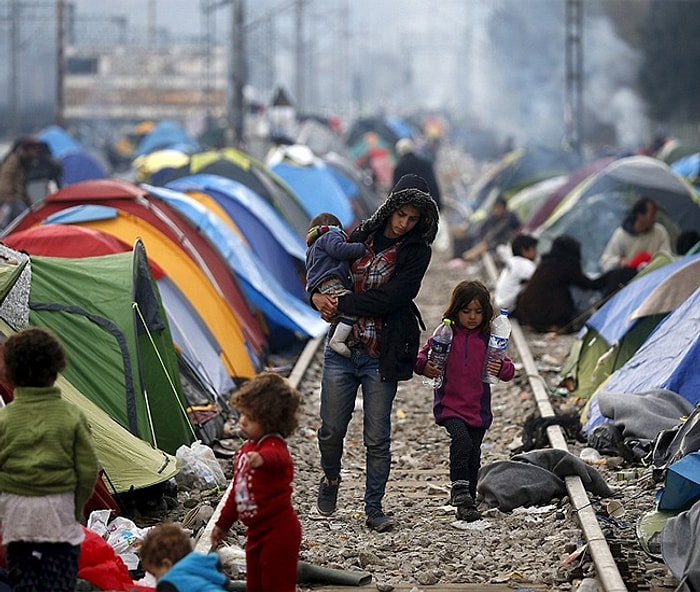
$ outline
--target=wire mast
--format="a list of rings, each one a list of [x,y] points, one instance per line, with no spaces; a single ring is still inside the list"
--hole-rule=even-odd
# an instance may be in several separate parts
[[[583,9],[583,0],[566,0],[566,98],[565,111],[566,141],[571,148],[577,152],[581,152],[583,120],[583,106],[582,102],[583,84],[583,53],[582,49]]]

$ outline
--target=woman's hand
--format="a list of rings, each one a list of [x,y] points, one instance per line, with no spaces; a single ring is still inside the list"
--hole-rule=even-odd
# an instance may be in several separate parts
[[[331,296],[316,292],[312,296],[312,301],[314,305],[321,314],[323,321],[330,322],[338,315],[337,303],[337,299]]]

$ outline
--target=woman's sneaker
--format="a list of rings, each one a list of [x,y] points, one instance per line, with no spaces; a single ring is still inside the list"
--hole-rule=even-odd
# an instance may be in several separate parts
[[[325,476],[321,479],[317,501],[317,509],[320,514],[324,516],[329,516],[333,514],[336,509],[338,492],[339,489],[340,477],[332,481]]]
[[[396,523],[394,518],[385,514],[382,510],[374,510],[367,514],[366,523],[367,527],[378,532],[386,532],[391,530],[395,527]]]

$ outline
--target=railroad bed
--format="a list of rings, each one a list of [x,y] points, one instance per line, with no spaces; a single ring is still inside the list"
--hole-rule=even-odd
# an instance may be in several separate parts
[[[298,433],[288,440],[296,466],[294,504],[302,522],[303,538],[300,559],[312,565],[365,576],[361,589],[444,592],[458,590],[576,590],[584,578],[596,578],[600,591],[671,590],[678,584],[663,563],[647,555],[640,547],[634,530],[639,516],[652,508],[656,488],[647,472],[637,469],[631,472],[619,458],[597,466],[626,513],[616,520],[606,513],[607,499],[589,498],[578,477],[567,477],[568,495],[543,507],[519,508],[507,514],[494,509],[482,512],[483,520],[469,524],[457,522],[452,508],[447,505],[449,486],[447,458],[449,441],[446,433],[432,422],[431,393],[418,378],[401,383],[395,404],[392,445],[392,468],[384,509],[395,516],[399,525],[392,533],[374,533],[365,528],[362,501],[364,485],[364,449],[361,436],[361,396],[347,436],[338,509],[331,519],[318,516],[314,508],[320,474],[315,432],[318,425],[318,392],[322,362],[320,342],[311,342],[303,352],[289,377],[306,399]],[[515,324],[509,351],[518,368],[514,382],[493,387],[494,422],[483,443],[482,465],[507,459],[518,444],[526,417],[578,412],[581,403],[574,398],[554,395],[559,369],[567,357],[574,336],[528,334]],[[491,286],[494,269],[489,258],[480,264],[456,266],[439,253],[434,257],[417,301],[429,330],[438,323],[453,286],[462,279],[477,278]],[[551,447],[567,449],[576,456],[586,444],[569,437],[559,426],[549,426],[547,434]],[[300,583],[300,592],[352,590],[347,586]],[[198,532],[198,550],[206,551],[212,521]],[[233,546],[244,546],[244,530],[238,525],[228,539]],[[207,501],[216,507],[217,499]]]

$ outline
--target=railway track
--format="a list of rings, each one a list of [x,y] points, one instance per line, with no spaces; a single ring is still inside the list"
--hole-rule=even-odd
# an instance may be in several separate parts
[[[601,528],[596,509],[598,500],[591,500],[578,476],[566,477],[568,500],[585,542],[586,550],[594,567],[595,582],[599,590],[608,592],[669,590],[669,587],[656,588],[649,586],[638,574],[645,569],[636,555],[627,553],[624,540],[615,540],[612,545]],[[449,491],[449,482],[445,470],[437,467],[401,467],[393,468],[386,496],[404,500],[409,504],[440,506]],[[358,588],[403,591],[453,592],[459,590],[505,591],[517,588],[521,590],[559,590],[568,588],[549,584],[523,583],[519,588],[512,579],[490,577],[491,581],[468,583],[445,583],[438,581],[420,585],[407,578],[405,582],[396,582],[395,577],[390,586],[370,577],[370,582]],[[538,413],[542,418],[555,415],[546,386],[547,382],[542,375],[523,330],[514,322],[511,343],[522,366],[522,374],[527,376],[529,396],[534,400]],[[305,381],[309,381],[309,372],[315,371],[318,377],[319,354],[323,339],[310,341],[297,360],[288,378],[294,386],[301,389]],[[209,552],[209,536],[228,492],[228,489],[216,508],[210,521],[199,534],[196,549],[202,552]],[[552,425],[547,428],[547,436],[551,447],[569,451],[566,435],[560,426]],[[300,586],[300,590],[313,590],[321,592],[337,592],[349,590],[353,587],[317,583]],[[363,488],[363,476],[360,471],[344,476],[343,489]],[[358,519],[349,512],[336,523],[329,523],[328,528],[343,530],[343,525]],[[494,282],[496,268],[488,257],[481,264]],[[574,590],[587,574],[579,573],[579,579],[567,589]],[[311,511],[309,504],[297,510],[303,516],[305,511]],[[448,519],[444,517],[438,525],[446,524]]]

